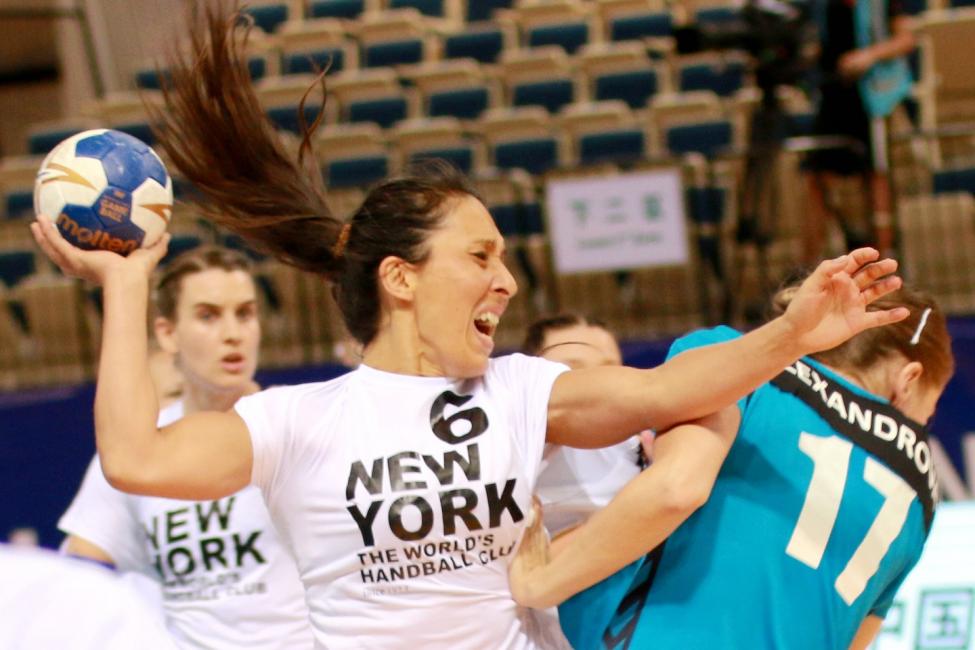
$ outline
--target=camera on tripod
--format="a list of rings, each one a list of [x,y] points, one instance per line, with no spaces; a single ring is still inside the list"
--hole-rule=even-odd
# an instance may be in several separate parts
[[[815,36],[810,17],[810,4],[781,0],[748,0],[732,20],[683,26],[673,30],[678,54],[687,54],[713,50],[740,50],[746,52],[754,62],[756,85],[765,93],[780,85],[796,85],[811,67],[811,63],[804,54],[807,45],[814,42]]]

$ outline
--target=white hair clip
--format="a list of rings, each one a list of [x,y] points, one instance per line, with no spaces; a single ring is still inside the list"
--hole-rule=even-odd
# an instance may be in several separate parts
[[[930,307],[924,310],[921,317],[917,328],[910,340],[910,345],[917,345],[923,330],[926,325],[929,316],[932,310]]]

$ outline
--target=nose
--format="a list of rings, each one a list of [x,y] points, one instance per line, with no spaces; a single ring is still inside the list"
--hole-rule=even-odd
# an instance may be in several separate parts
[[[241,326],[235,314],[230,313],[225,315],[222,319],[222,325],[221,332],[223,340],[229,342],[237,342],[241,340]]]
[[[495,285],[494,290],[505,295],[506,297],[510,298],[516,295],[518,291],[518,287],[517,282],[513,275],[508,268],[504,261],[499,261],[499,269],[495,279]]]

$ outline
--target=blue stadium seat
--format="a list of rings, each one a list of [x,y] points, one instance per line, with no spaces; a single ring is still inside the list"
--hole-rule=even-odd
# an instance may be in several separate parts
[[[147,144],[152,145],[156,141],[149,123],[141,122],[131,122],[133,123],[114,124],[111,128],[126,133],[141,140]]]
[[[282,74],[316,73],[321,69],[328,67],[328,74],[333,74],[342,71],[345,66],[345,51],[340,47],[319,49],[301,52],[293,52],[283,55],[281,70]]]
[[[276,30],[278,26],[289,18],[288,4],[283,3],[278,4],[268,4],[253,6],[246,6],[242,7],[242,11],[253,18],[256,26],[260,28],[266,33],[271,33]]]
[[[202,239],[194,235],[180,234],[182,235],[174,235],[170,240],[167,252],[160,265],[163,266],[179,255],[187,251],[194,249],[202,244]]]
[[[333,188],[340,188],[364,186],[377,182],[388,176],[389,161],[387,156],[365,156],[353,158],[334,160],[326,164],[325,174],[328,187]]]
[[[671,36],[673,31],[673,20],[670,12],[650,12],[617,17],[611,20],[609,26],[609,36],[611,41],[640,40],[647,38],[658,38]]]
[[[589,25],[585,22],[571,22],[566,23],[542,25],[531,28],[527,31],[527,43],[529,47],[537,47],[547,45],[557,45],[565,49],[567,53],[573,54],[590,40]]]
[[[512,106],[526,106],[535,105],[542,106],[551,113],[556,113],[564,106],[573,102],[575,98],[575,88],[573,82],[568,79],[554,79],[556,80],[537,81],[517,83],[512,86]]]
[[[637,129],[623,129],[591,133],[580,136],[578,143],[579,159],[580,164],[593,164],[603,162],[631,162],[641,159],[645,154],[646,144],[644,131]]]
[[[418,64],[424,60],[424,48],[423,41],[418,39],[409,39],[375,43],[362,46],[362,58],[364,67],[383,67],[401,65]]]
[[[936,171],[933,175],[933,193],[938,194],[954,192],[967,192],[975,194],[975,167]]]
[[[28,216],[33,215],[33,193],[29,190],[16,190],[7,192],[5,198],[5,214],[8,219],[15,219]]]
[[[36,271],[36,261],[33,251],[11,250],[13,251],[0,251],[0,280],[9,288],[13,287],[19,283],[22,279],[31,275]]]
[[[466,18],[467,22],[473,22],[489,20],[497,9],[509,9],[514,5],[514,0],[469,0],[466,2],[467,8],[467,14]]]
[[[308,18],[329,18],[352,19],[358,18],[365,10],[365,0],[312,0],[308,6]]]
[[[407,118],[408,114],[408,106],[406,98],[402,96],[365,99],[351,102],[347,105],[347,119],[351,122],[374,122],[385,128],[390,128],[397,122]]]
[[[298,106],[293,105],[270,108],[265,112],[277,129],[297,133],[301,132],[298,116]],[[310,126],[316,118],[319,112],[319,106],[316,102],[310,105],[306,104],[303,113],[306,124]]]
[[[733,140],[733,131],[732,124],[726,120],[713,121],[674,126],[667,130],[665,136],[666,146],[669,151],[677,155],[695,152],[711,157],[730,147]]]
[[[658,80],[657,73],[652,70],[631,70],[633,71],[613,72],[597,75],[593,81],[593,99],[599,101],[616,99],[625,101],[631,108],[636,109],[645,107],[648,101],[658,90]]]
[[[532,174],[539,175],[557,167],[559,163],[558,146],[554,137],[542,137],[527,139],[515,140],[497,144],[494,148],[494,161],[496,166],[501,169],[523,169]]]
[[[31,155],[45,155],[63,140],[84,130],[83,126],[72,128],[56,128],[48,130],[31,132],[28,136],[28,153]]]
[[[452,89],[429,93],[428,97],[427,114],[431,117],[451,116],[461,119],[476,119],[490,106],[490,92],[486,86],[460,89]]]
[[[679,89],[683,92],[702,90],[710,90],[722,97],[729,97],[744,86],[746,73],[745,65],[740,62],[730,62],[725,65],[714,66],[706,63],[687,65],[681,68],[679,72]]]
[[[505,47],[504,33],[500,27],[493,25],[488,25],[483,27],[467,29],[462,32],[447,36],[444,40],[444,56],[449,59],[460,58],[472,58],[481,63],[491,64],[496,63]]]

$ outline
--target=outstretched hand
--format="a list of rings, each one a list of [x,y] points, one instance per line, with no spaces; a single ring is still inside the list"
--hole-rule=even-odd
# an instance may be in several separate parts
[[[54,223],[46,216],[38,215],[36,221],[30,225],[32,235],[43,252],[66,274],[102,285],[109,276],[115,274],[123,274],[148,278],[166,252],[170,236],[167,232],[151,246],[137,249],[127,256],[108,251],[84,250],[72,245],[64,239]]]
[[[822,262],[798,289],[783,317],[795,332],[796,342],[803,355],[835,347],[864,330],[900,321],[909,316],[909,309],[901,307],[887,310],[868,311],[868,305],[901,287],[901,279],[893,274],[897,268],[897,261],[889,258],[880,260],[878,251],[872,248],[861,248],[838,258]]]

